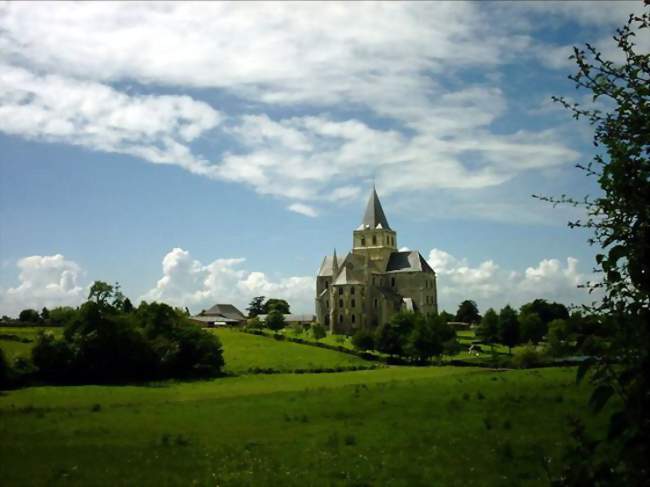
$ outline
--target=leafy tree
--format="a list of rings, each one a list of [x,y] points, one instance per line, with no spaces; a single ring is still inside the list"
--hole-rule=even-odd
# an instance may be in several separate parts
[[[374,336],[375,344],[375,349],[381,352],[391,355],[402,355],[403,352],[402,347],[402,341],[397,327],[389,322],[385,322],[376,328]]]
[[[650,15],[646,1],[646,11],[640,16],[631,15],[625,25],[616,31],[614,38],[622,55],[622,63],[608,60],[590,43],[584,49],[574,48],[573,58],[577,65],[577,73],[569,77],[578,88],[590,92],[593,101],[604,101],[605,110],[581,105],[562,98],[553,98],[572,113],[575,119],[586,119],[594,128],[594,144],[599,151],[591,162],[577,166],[589,176],[595,178],[600,187],[599,195],[578,200],[570,197],[542,198],[555,203],[566,203],[583,207],[587,214],[586,219],[570,222],[569,226],[590,229],[594,236],[588,241],[603,250],[596,257],[596,269],[602,276],[600,282],[586,284],[590,290],[600,289],[604,295],[601,301],[586,309],[597,318],[597,325],[578,338],[582,344],[604,342],[604,346],[592,348],[594,358],[578,369],[578,381],[592,368],[591,381],[595,386],[589,402],[595,411],[601,411],[612,396],[617,396],[619,400],[613,409],[607,439],[587,442],[580,426],[575,429],[579,448],[563,474],[562,483],[568,485],[617,483],[621,485],[646,485],[650,476],[647,459],[650,454],[650,398],[648,381],[650,337],[650,133],[650,53],[640,51],[635,42],[636,36],[650,27]],[[608,461],[602,461],[604,449]]]
[[[569,319],[569,314],[568,309],[563,304],[554,302],[549,303],[544,299],[535,299],[534,301],[522,305],[520,309],[520,315],[535,313],[539,316],[543,323],[546,325],[555,319]]]
[[[326,330],[324,326],[318,323],[317,323],[312,326],[311,330],[313,338],[318,341],[326,336]]]
[[[275,310],[283,314],[290,314],[290,306],[286,300],[281,299],[269,298],[264,305],[265,313],[270,313]]]
[[[570,323],[568,320],[556,319],[549,323],[547,336],[548,350],[549,354],[553,356],[562,356],[570,350],[570,343],[571,338]]]
[[[95,281],[91,287],[88,296],[88,300],[95,300],[96,303],[103,305],[107,304],[108,300],[113,296],[113,292],[114,290],[113,286],[109,284],[102,281]]]
[[[272,309],[272,310],[267,316],[265,322],[267,327],[272,330],[275,331],[282,329],[286,325],[285,320],[283,315],[280,311],[276,309]]]
[[[352,342],[353,346],[359,350],[370,350],[374,348],[374,337],[373,333],[369,330],[365,328],[360,328],[355,333],[352,338]]]
[[[257,316],[261,314],[265,314],[265,310],[264,303],[265,296],[258,296],[253,298],[249,304],[249,307],[247,308],[248,314],[250,318]]]
[[[257,315],[253,317],[248,319],[246,323],[246,327],[249,328],[254,329],[258,329],[263,328],[263,324]]]
[[[528,342],[530,341],[536,344],[540,341],[546,333],[547,328],[541,318],[537,313],[519,314],[520,332],[520,340],[523,342]]]
[[[508,346],[510,355],[512,352],[512,347],[518,343],[519,337],[519,323],[516,311],[507,304],[500,312],[499,315],[498,332],[499,342],[507,346]]]
[[[477,323],[481,321],[481,317],[479,313],[478,308],[475,302],[470,300],[465,300],[460,304],[455,317],[457,321],[468,323]]]
[[[50,323],[54,326],[64,326],[75,316],[77,312],[74,308],[70,307],[57,307],[49,310],[49,319]]]
[[[40,315],[42,321],[46,321],[49,320],[49,309],[48,311],[47,307],[43,307]]]
[[[135,309],[129,298],[127,296],[122,303],[122,311],[126,313],[132,313]],[[187,316],[189,316],[189,313],[187,313]]]
[[[40,314],[36,310],[32,309],[25,309],[20,312],[19,317],[19,321],[29,323],[39,323],[41,320]]]
[[[498,341],[499,337],[499,317],[493,308],[489,308],[485,313],[477,330],[477,335],[482,338],[486,342],[492,344]]]
[[[443,311],[439,313],[440,318],[446,323],[451,322],[455,320],[455,316],[450,313],[446,312],[447,311]]]

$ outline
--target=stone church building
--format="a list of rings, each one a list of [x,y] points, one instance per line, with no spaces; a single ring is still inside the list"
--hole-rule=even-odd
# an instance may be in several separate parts
[[[437,311],[436,274],[418,251],[397,251],[397,233],[390,228],[374,186],[361,224],[353,233],[353,249],[342,259],[338,258],[335,250],[333,255],[325,257],[318,272],[316,290],[316,312],[318,321],[334,333],[350,334],[360,327],[373,328],[389,320],[392,315],[401,310],[417,311],[425,314]]]

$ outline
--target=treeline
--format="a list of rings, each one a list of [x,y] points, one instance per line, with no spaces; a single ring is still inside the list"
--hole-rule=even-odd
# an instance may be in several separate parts
[[[191,322],[183,310],[175,309],[165,304],[142,302],[137,308],[129,307],[118,287],[98,281],[91,288],[87,302],[76,308],[66,308],[62,337],[56,337],[52,331],[40,332],[31,354],[31,360],[20,358],[13,364],[7,364],[5,358],[0,354],[0,380],[17,384],[32,381],[63,383],[122,383],[149,380],[214,376],[219,374],[224,364],[221,342],[215,335],[207,332]]]
[[[393,356],[404,358],[416,363],[426,363],[433,357],[439,357],[444,354],[452,355],[458,352],[461,348],[456,339],[456,332],[445,320],[442,316],[433,314],[427,315],[404,311],[393,315],[389,321],[372,330],[361,328],[352,336],[352,342],[356,349],[365,351],[373,350]]]

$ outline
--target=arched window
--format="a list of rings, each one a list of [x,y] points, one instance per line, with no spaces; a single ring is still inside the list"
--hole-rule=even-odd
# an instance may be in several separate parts
[[[377,245],[377,239],[375,235],[373,235],[372,240],[373,245]]]
[[[355,288],[353,287],[351,287],[350,290],[351,295],[354,295],[355,293]]]
[[[361,240],[361,246],[366,246],[366,241],[365,237],[362,237]]]
[[[343,289],[344,288],[340,287],[338,289],[338,294],[341,295],[343,294]]]
[[[353,313],[351,317],[351,322],[354,323],[355,323],[355,316]]]
[[[343,323],[343,315],[339,315],[339,323]]]
[[[343,305],[343,300],[341,299],[339,299],[339,307],[341,307],[342,309]]]
[[[391,287],[395,287],[395,278],[393,278],[395,277],[391,278]]]
[[[376,297],[374,300],[374,308],[377,308],[378,306],[378,301]]]
[[[355,299],[352,299],[351,302],[351,307],[354,308],[355,306]]]

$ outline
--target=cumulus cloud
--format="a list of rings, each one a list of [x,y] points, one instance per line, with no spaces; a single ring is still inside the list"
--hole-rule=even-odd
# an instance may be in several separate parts
[[[191,256],[189,252],[180,248],[174,248],[163,258],[162,267],[163,276],[158,281],[155,287],[144,294],[140,299],[161,301],[178,306],[187,306],[196,312],[218,303],[233,303],[243,311],[254,296],[263,295],[287,300],[295,312],[313,312],[313,304],[316,280],[312,277],[291,277],[274,280],[261,272],[242,269],[245,259],[241,258],[217,259],[208,264],[203,264]]]
[[[310,206],[300,203],[294,203],[288,207],[289,210],[312,218],[316,217],[318,214],[316,210]]]
[[[17,265],[19,272],[19,286],[7,288],[0,296],[0,303],[3,313],[14,317],[21,309],[32,308],[39,310],[44,306],[48,308],[65,305],[78,305],[85,297],[85,289],[78,283],[83,275],[83,269],[73,261],[65,259],[62,254],[47,256],[30,256],[18,260]]]
[[[432,249],[427,260],[437,273],[439,307],[453,312],[463,299],[474,299],[484,311],[489,307],[501,308],[506,304],[517,306],[537,298],[542,298],[569,304],[579,304],[591,302],[594,298],[585,290],[577,287],[581,284],[585,284],[587,280],[593,280],[593,275],[582,273],[578,270],[578,260],[572,257],[566,259],[565,264],[558,259],[544,259],[534,266],[527,267],[524,271],[509,270],[501,267],[492,260],[482,262],[476,266],[470,265],[466,259],[459,259],[441,249]]]

